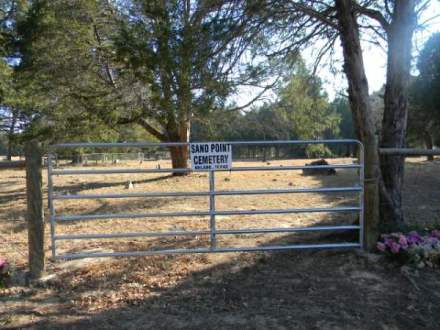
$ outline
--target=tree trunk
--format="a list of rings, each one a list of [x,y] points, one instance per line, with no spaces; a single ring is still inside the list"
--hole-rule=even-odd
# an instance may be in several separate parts
[[[384,114],[382,126],[381,148],[404,148],[408,110],[408,90],[410,74],[412,39],[416,18],[414,0],[401,0],[395,2],[392,20],[387,32],[388,40],[388,52],[387,73],[384,102]],[[402,208],[402,200],[401,196],[404,172],[404,157],[393,155],[381,155],[381,170],[384,187],[381,191],[381,205],[380,212],[382,221],[388,225],[394,225],[403,223],[404,219]]]
[[[11,138],[12,137],[8,136],[8,143],[7,154],[6,158],[8,161],[12,161],[12,143]]]
[[[17,112],[13,110],[12,113],[11,123],[9,129],[8,135],[7,137],[8,141],[7,160],[10,161],[12,160],[12,150],[13,148],[15,128],[17,120]]]
[[[425,130],[424,133],[424,138],[426,149],[431,150],[433,149],[433,144],[434,146],[432,134],[428,131],[430,130]],[[433,161],[434,159],[434,155],[428,155],[427,158],[428,161]]]
[[[74,165],[77,165],[82,164],[82,157],[83,159],[82,153],[77,151],[73,151],[72,158],[72,162],[70,162]]]
[[[365,149],[365,193],[364,197],[365,217],[365,235],[363,239],[366,248],[370,249],[374,247],[379,234],[379,201],[378,196],[380,172],[379,163],[378,147],[369,100],[369,95],[368,84],[365,73],[361,46],[359,36],[359,31],[354,8],[352,0],[336,0],[337,17],[339,26],[344,58],[344,69],[348,82],[349,99],[357,135],[364,145]]]
[[[188,162],[189,156],[189,149],[188,145],[183,145],[185,146],[170,147],[172,166],[173,169],[182,168],[188,168],[189,166]],[[181,142],[188,143],[190,135],[190,121],[185,119],[179,123],[178,132],[177,134],[174,134],[173,142]],[[175,172],[172,176],[181,176],[188,175],[190,172],[181,172],[179,173]]]
[[[172,166],[173,169],[182,168],[187,168],[188,166],[189,150],[187,146],[180,146],[178,147],[170,147]],[[181,176],[187,174],[185,173],[173,173],[174,176]]]
[[[180,56],[181,60],[177,76],[178,88],[177,97],[178,101],[177,116],[177,126],[173,122],[171,126],[176,128],[177,134],[170,134],[174,136],[173,140],[180,142],[188,143],[190,137],[191,119],[191,101],[192,97],[191,92],[191,74],[192,70],[191,53],[191,46],[190,42],[192,37],[191,32],[190,14],[191,8],[190,1],[186,0],[184,3],[182,20],[183,32],[183,38]],[[189,149],[187,144],[184,146],[170,148],[173,168],[188,168]],[[173,173],[174,176],[181,176],[188,175],[189,172]]]
[[[347,157],[347,158],[352,156],[352,145],[348,144],[346,146],[345,157]]]

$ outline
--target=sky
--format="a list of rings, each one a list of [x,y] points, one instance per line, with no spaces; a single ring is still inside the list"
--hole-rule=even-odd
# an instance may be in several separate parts
[[[369,85],[370,93],[380,90],[385,83],[386,71],[386,62],[387,58],[384,50],[366,42],[362,43],[365,70]],[[345,77],[342,71],[342,51],[340,44],[336,44],[335,55],[333,66],[337,73],[336,73],[325,63],[319,66],[316,75],[322,79],[324,89],[327,93],[331,101],[340,93],[346,94],[347,85]],[[419,20],[419,24],[429,19],[429,24],[423,29],[416,32],[414,37],[413,58],[413,67],[412,74],[416,75],[417,71],[415,67],[417,57],[419,52],[423,47],[423,45],[432,33],[436,32],[440,32],[440,0],[432,0],[429,7],[422,14]],[[259,91],[245,88],[240,90],[239,94],[232,99],[239,105],[247,104]],[[316,50],[317,48],[309,47],[311,48],[303,50],[302,55],[309,67],[313,67]],[[266,100],[275,100],[275,95],[270,92],[266,94]]]

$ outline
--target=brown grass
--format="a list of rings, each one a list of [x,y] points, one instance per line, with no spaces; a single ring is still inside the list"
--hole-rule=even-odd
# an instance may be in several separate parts
[[[375,319],[378,326],[413,328],[419,326],[435,328],[434,310],[439,304],[438,298],[426,292],[438,292],[438,275],[428,275],[409,281],[399,272],[370,266],[350,252],[294,252],[287,254],[234,254],[155,256],[140,258],[112,259],[48,263],[48,273],[58,275],[43,288],[26,289],[19,286],[0,292],[0,325],[24,326],[40,322],[41,327],[63,327],[69,324],[81,328],[101,327],[166,328],[219,328],[220,321],[235,328],[267,328],[288,327],[306,328],[312,320],[315,327],[322,328],[321,319],[330,327],[362,328],[365,323]],[[207,189],[207,178],[205,173],[195,173],[186,177],[163,177],[148,174],[87,176],[60,176],[55,179],[56,193],[103,193],[155,191],[198,191]],[[25,211],[25,176],[22,170],[2,170],[0,174],[0,254],[13,262],[17,270],[25,270],[27,254]],[[411,159],[407,165],[404,197],[406,217],[410,223],[425,226],[438,222],[440,217],[440,167],[438,162],[426,162],[421,159]],[[298,171],[216,173],[217,189],[291,188],[353,185],[356,175],[356,170],[339,170],[336,176],[304,176]],[[121,212],[156,212],[202,210],[208,207],[207,198],[175,198],[107,200],[82,200],[56,201],[57,214],[83,214]],[[57,225],[57,234],[181,230],[202,230],[208,228],[208,217],[172,218],[128,220],[84,221]],[[286,195],[217,197],[217,208],[223,210],[287,208],[350,205],[354,202],[354,194],[292,194]],[[204,247],[209,243],[207,237],[199,236],[192,239],[178,238],[62,241],[58,244],[59,252],[144,250],[148,248],[181,247]],[[218,217],[218,228],[288,227],[351,223],[357,220],[355,216],[322,214]],[[219,246],[252,246],[288,242],[319,242],[338,239],[346,241],[347,237],[325,237],[301,235],[272,235],[230,235],[219,240]],[[155,167],[158,162],[146,162],[141,165],[131,161],[116,167]],[[303,165],[305,160],[270,161],[271,165]],[[129,179],[136,187],[129,191],[124,188]],[[238,166],[262,165],[266,163],[244,162]],[[49,256],[50,242],[48,225],[46,245]],[[333,159],[332,163],[350,162],[351,160]],[[161,160],[161,168],[168,165]]]
[[[54,179],[55,192],[63,194],[95,194],[141,192],[190,191],[208,191],[207,173],[198,172],[185,177],[172,177],[165,174],[117,174],[70,176],[59,176]],[[9,243],[0,245],[0,254],[5,255],[21,264],[25,262],[27,236],[25,222],[25,175],[23,170],[2,170],[0,174],[0,233],[4,241]],[[303,176],[301,171],[228,172],[217,172],[216,177],[216,190],[263,189],[286,189],[291,188],[351,186],[357,182],[357,170],[338,170],[337,176]],[[180,197],[178,198],[140,198],[118,199],[76,200],[58,200],[55,204],[57,214],[88,214],[192,211],[209,210],[208,197]],[[440,213],[437,202],[439,197],[436,183],[440,175],[439,162],[426,162],[420,158],[408,160],[404,195],[406,216],[409,222],[427,226],[438,221]],[[179,230],[205,230],[209,228],[209,217],[176,217],[166,218],[120,219],[92,221],[81,221],[58,224],[56,230],[57,234],[135,232]],[[215,207],[219,210],[273,209],[280,208],[325,207],[348,205],[355,205],[357,201],[356,194],[312,194],[285,194],[261,196],[256,195],[244,196],[217,196]],[[217,216],[217,229],[232,229],[311,226],[322,224],[341,224],[354,223],[357,215],[319,213],[301,214],[245,216]],[[142,249],[144,243],[150,247],[154,245],[159,248],[165,243],[175,247],[196,246],[203,247],[208,243],[206,236],[199,236],[192,239],[187,237],[152,239],[130,239],[82,241],[59,241],[58,247],[60,252],[78,251],[102,246],[108,249],[117,250]],[[279,235],[260,234],[258,235],[225,235],[218,238],[221,246],[255,246],[274,241]],[[235,166],[283,166],[305,164],[305,160],[257,162],[239,162]],[[164,168],[170,165],[167,161],[136,163],[126,162],[112,167],[133,167],[154,168],[158,165]],[[333,159],[331,163],[349,163],[352,159]],[[134,184],[134,189],[130,190],[124,188],[130,179]],[[129,241],[131,246],[123,243]],[[43,179],[46,183],[46,172]],[[49,234],[49,225],[46,232]]]
[[[59,176],[54,179],[55,192],[62,194],[99,194],[135,192],[208,191],[208,179],[206,173],[198,172],[185,177],[172,177],[165,174],[117,174],[70,176]],[[171,198],[156,198],[105,199],[85,200],[56,200],[55,205],[57,214],[88,214],[204,211],[209,209],[208,197],[185,197]],[[216,177],[216,189],[221,190],[259,189],[276,188],[280,189],[331,186],[350,186],[356,184],[356,170],[339,170],[337,176],[303,176],[301,171],[230,172],[217,172]],[[165,218],[119,219],[92,221],[80,221],[56,224],[56,234],[75,233],[99,233],[165,231],[176,230],[209,230],[209,217],[175,217]],[[356,205],[356,194],[312,194],[285,194],[261,196],[256,195],[242,196],[220,196],[216,198],[216,209],[221,210],[246,210],[313,207],[328,207],[340,205]],[[317,213],[311,214],[266,215],[250,216],[217,216],[217,229],[233,229],[308,226],[335,223],[346,224],[354,221],[355,216]],[[24,213],[24,174],[20,171],[2,171],[6,178],[2,180],[4,204],[0,215],[2,223],[1,230],[17,247],[17,251],[24,251],[21,247],[25,242]],[[161,248],[162,245],[177,247],[195,246],[200,247],[207,246],[207,236],[198,236],[193,239],[189,237],[169,238],[146,238],[85,241],[59,241],[57,247],[60,253],[84,250],[100,247],[117,251],[136,249],[145,249],[145,246]],[[225,247],[262,245],[274,240],[281,235],[262,234],[258,235],[225,235],[219,238],[219,246]],[[304,164],[304,159],[293,161],[271,161],[269,165],[265,163],[239,162],[235,166],[282,166]],[[157,166],[158,162],[145,162],[141,165],[135,162],[118,164],[118,167],[136,167],[149,168]],[[124,188],[130,179],[134,183],[134,189],[128,190]],[[334,163],[350,162],[351,160],[334,159]],[[161,169],[170,165],[165,161],[160,161]],[[14,255],[14,259],[20,258]]]

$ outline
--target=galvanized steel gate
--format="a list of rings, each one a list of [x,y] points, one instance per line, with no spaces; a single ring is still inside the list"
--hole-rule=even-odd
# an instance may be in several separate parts
[[[116,194],[54,194],[53,177],[65,175],[88,175],[111,174],[140,173],[173,173],[192,172],[187,168],[174,169],[170,168],[147,168],[87,169],[71,169],[65,170],[53,167],[53,161],[56,156],[56,150],[60,148],[113,148],[128,147],[132,148],[173,147],[188,145],[188,143],[70,143],[53,145],[48,156],[48,190],[49,216],[51,228],[51,246],[53,259],[70,259],[90,257],[137,256],[156,254],[233,252],[269,251],[297,249],[361,248],[363,243],[364,215],[363,199],[364,189],[364,149],[362,143],[356,140],[305,140],[299,141],[292,140],[288,141],[247,141],[225,142],[233,146],[254,145],[262,146],[277,145],[340,144],[358,145],[359,163],[304,166],[271,166],[233,167],[227,170],[208,170],[209,191],[187,192],[151,192]],[[289,189],[226,190],[215,190],[215,171],[261,171],[300,170],[305,169],[359,169],[358,183],[349,187],[332,187]],[[71,215],[58,215],[53,201],[72,199],[93,199],[147,197],[151,198],[162,197],[183,197],[209,196],[209,209],[204,211],[182,212],[169,212],[130,214],[126,213]],[[191,231],[143,232],[100,234],[57,234],[56,229],[57,223],[75,221],[104,219],[176,217],[209,216],[209,230]],[[232,210],[220,211],[216,210],[215,203],[216,196],[285,194],[304,193],[336,193],[339,192],[358,192],[358,204],[347,207],[315,208],[297,208],[246,210]],[[206,248],[149,250],[145,251],[87,253],[83,252],[58,255],[56,247],[57,241],[66,240],[112,238],[190,236],[209,235],[210,239],[210,246]],[[351,225],[317,226],[290,228],[264,228],[221,230],[216,230],[216,216],[303,213],[318,213],[321,212],[346,212],[359,214],[359,224]],[[348,230],[358,231],[359,237],[359,242],[318,244],[298,244],[252,247],[217,247],[216,236],[221,235],[271,233],[287,233],[317,231],[339,231]]]

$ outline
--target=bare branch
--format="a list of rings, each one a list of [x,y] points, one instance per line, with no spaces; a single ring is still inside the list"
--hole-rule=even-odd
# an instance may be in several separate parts
[[[228,108],[227,110],[228,112],[239,111],[244,109],[250,106],[254,103],[261,98],[261,96],[265,94],[268,90],[273,88],[279,81],[281,78],[282,77],[277,77],[277,78],[273,83],[268,85],[264,87],[262,91],[255,96],[255,97],[245,104],[244,105],[232,108]]]
[[[369,8],[364,7],[357,4],[355,4],[356,8],[359,13],[364,15],[378,22],[386,32],[388,32],[390,24],[389,23],[385,18],[380,11]]]
[[[332,21],[331,19],[326,12],[320,12],[309,6],[303,5],[305,4],[295,3],[290,4],[296,9],[320,21],[333,28],[339,31],[339,27],[336,22]]]

